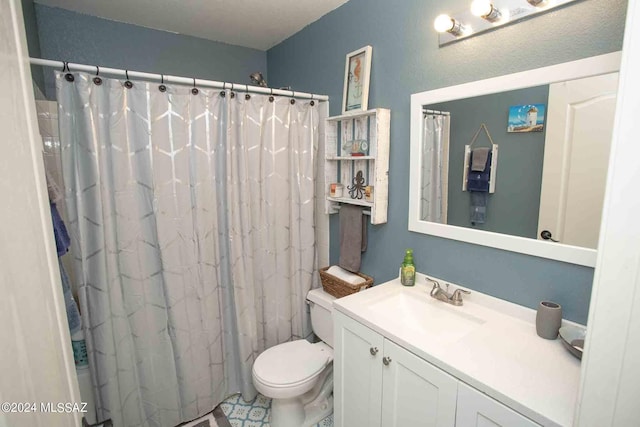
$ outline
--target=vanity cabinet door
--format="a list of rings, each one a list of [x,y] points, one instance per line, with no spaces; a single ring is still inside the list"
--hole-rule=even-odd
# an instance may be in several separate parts
[[[334,311],[334,409],[335,427],[354,427],[358,426],[381,427],[382,379],[383,337],[377,333],[348,317]]]
[[[456,419],[456,427],[535,427],[540,425],[507,407],[481,392],[461,382],[458,387],[458,397]]]
[[[458,380],[441,370],[392,342],[385,339],[384,348],[385,361],[389,364],[383,364],[383,382],[382,427],[405,427],[409,426],[440,427],[451,427],[455,426],[457,392]]]

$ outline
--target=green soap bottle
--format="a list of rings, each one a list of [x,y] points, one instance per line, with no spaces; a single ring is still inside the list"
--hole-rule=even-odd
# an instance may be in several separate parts
[[[401,268],[401,281],[402,285],[407,286],[415,286],[415,273],[416,271],[413,258],[413,249],[407,249],[405,255]]]

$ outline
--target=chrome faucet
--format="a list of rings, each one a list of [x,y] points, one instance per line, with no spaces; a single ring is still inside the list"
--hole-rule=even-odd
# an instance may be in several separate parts
[[[470,292],[462,289],[457,289],[451,294],[448,292],[449,286],[448,282],[446,285],[446,290],[442,289],[439,283],[435,280],[425,277],[428,282],[434,283],[433,287],[430,293],[431,297],[444,302],[451,304],[455,306],[463,306],[463,301],[462,294],[470,294]]]

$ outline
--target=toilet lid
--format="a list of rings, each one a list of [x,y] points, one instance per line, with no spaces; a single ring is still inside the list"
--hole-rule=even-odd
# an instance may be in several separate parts
[[[284,386],[302,382],[316,375],[323,370],[332,359],[333,355],[328,345],[312,344],[305,340],[297,340],[277,345],[265,351],[256,359],[253,369],[254,373],[262,382],[276,386]]]

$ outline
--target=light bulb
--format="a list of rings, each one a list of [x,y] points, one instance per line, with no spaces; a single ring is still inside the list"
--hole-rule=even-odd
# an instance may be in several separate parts
[[[492,4],[490,0],[474,0],[471,5],[471,11],[473,15],[480,17],[492,23],[500,20],[502,16],[501,12]]]
[[[493,10],[493,6],[490,0],[474,0],[471,4],[471,12],[474,16],[483,17],[490,14]]]
[[[455,25],[455,21],[449,16],[445,14],[441,14],[435,19],[434,23],[434,27],[437,32],[442,33],[447,32],[453,29]]]

